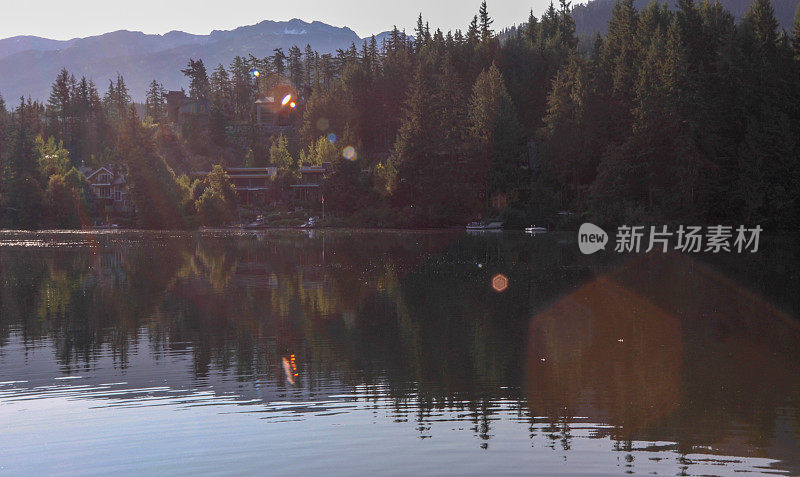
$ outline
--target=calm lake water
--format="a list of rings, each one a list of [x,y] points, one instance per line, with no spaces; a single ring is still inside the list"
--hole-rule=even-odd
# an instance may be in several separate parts
[[[767,240],[758,254],[721,256],[580,254],[572,235],[529,236],[513,232],[473,235],[456,232],[329,231],[201,232],[0,232],[0,475],[84,474],[435,475],[581,474],[732,475],[744,472],[800,476],[800,313],[797,240]],[[491,287],[496,274],[507,277],[507,288],[500,293]]]

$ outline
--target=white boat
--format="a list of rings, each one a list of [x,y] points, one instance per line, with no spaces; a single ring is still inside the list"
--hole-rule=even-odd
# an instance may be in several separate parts
[[[314,228],[316,225],[317,218],[315,217],[310,217],[307,221],[299,226],[301,228]]]
[[[467,225],[466,228],[468,230],[502,230],[502,226],[503,226],[502,222],[496,221],[490,222],[486,221],[484,222],[473,222]]]
[[[539,226],[534,226],[528,227],[525,228],[525,232],[531,234],[544,233],[548,232],[548,231],[547,227]]]
[[[268,222],[266,218],[262,216],[258,216],[254,221],[244,226],[244,228],[249,229],[256,229],[265,228],[268,226]]]

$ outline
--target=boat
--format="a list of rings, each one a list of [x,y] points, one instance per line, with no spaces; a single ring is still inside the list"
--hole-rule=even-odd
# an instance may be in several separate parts
[[[531,234],[543,233],[547,233],[549,231],[547,227],[533,225],[525,228],[525,232]]]
[[[499,221],[483,221],[479,222],[473,222],[469,223],[466,227],[467,230],[475,231],[492,230],[502,230],[503,223]]]
[[[314,228],[316,225],[317,218],[315,217],[309,217],[307,221],[299,226],[301,228]]]
[[[266,228],[268,227],[268,223],[267,219],[263,216],[258,216],[254,221],[244,226],[244,228],[249,229],[257,229]]]
[[[99,225],[96,225],[88,226],[89,229],[115,229],[119,228],[119,225],[115,224],[103,224]]]

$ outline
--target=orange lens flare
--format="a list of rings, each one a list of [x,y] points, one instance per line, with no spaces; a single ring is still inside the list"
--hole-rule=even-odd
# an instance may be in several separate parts
[[[508,287],[509,280],[505,275],[501,274],[497,274],[492,278],[491,285],[494,290],[499,293],[505,291]]]

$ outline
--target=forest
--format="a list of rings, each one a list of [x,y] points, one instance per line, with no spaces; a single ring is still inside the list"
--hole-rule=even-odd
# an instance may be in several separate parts
[[[604,36],[577,37],[570,3],[564,0],[517,26],[496,32],[486,2],[464,31],[444,32],[430,27],[420,15],[414,32],[408,35],[395,28],[381,45],[374,39],[330,55],[296,47],[265,58],[235,56],[229,65],[208,66],[193,57],[182,71],[189,81],[188,97],[209,103],[209,115],[177,125],[167,121],[165,88],[154,78],[144,104],[133,103],[122,74],[105,89],[64,69],[55,79],[47,102],[24,98],[0,103],[0,228],[72,228],[106,221],[80,168],[111,164],[125,171],[136,213],[130,224],[146,228],[184,228],[231,223],[241,219],[234,188],[221,167],[278,166],[270,201],[259,205],[264,212],[302,207],[314,214],[322,204],[293,202],[288,191],[303,165],[332,164],[322,189],[330,224],[388,227],[435,227],[459,225],[478,218],[499,217],[510,227],[542,222],[568,228],[586,219],[599,224],[739,223],[786,231],[800,223],[800,7],[789,32],[779,29],[770,0],[754,0],[740,22],[717,1],[680,0],[673,10],[655,1],[639,12],[631,0],[617,1]],[[257,127],[254,103],[281,79],[290,81],[300,101],[283,134],[263,134]],[[191,178],[192,171],[212,170],[206,178]]]

